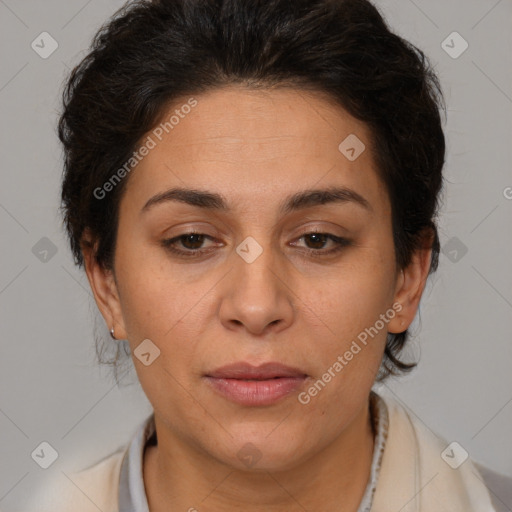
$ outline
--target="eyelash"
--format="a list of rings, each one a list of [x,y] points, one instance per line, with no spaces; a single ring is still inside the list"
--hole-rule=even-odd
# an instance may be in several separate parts
[[[309,256],[318,257],[325,257],[337,253],[346,247],[351,245],[351,241],[345,238],[339,237],[329,233],[325,233],[317,231],[309,231],[301,234],[297,240],[309,235],[322,235],[336,243],[336,247],[327,251],[319,249],[306,249],[302,250]],[[209,250],[194,250],[190,249],[185,251],[176,248],[174,245],[184,237],[195,235],[203,236],[209,239],[213,238],[200,232],[191,231],[170,239],[164,239],[161,243],[165,249],[173,253],[186,258],[194,258],[199,257],[211,251]]]

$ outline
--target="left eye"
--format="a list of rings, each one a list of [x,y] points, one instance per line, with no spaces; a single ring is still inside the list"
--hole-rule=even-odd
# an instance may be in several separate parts
[[[298,240],[304,239],[307,246],[306,248],[308,253],[322,255],[333,253],[339,251],[345,246],[350,245],[350,241],[344,238],[338,237],[329,233],[309,232],[311,233],[304,233]],[[330,241],[334,244],[333,248],[323,251],[325,244]]]

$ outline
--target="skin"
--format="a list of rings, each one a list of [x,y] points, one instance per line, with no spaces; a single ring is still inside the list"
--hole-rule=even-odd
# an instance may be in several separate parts
[[[87,274],[99,309],[118,339],[128,339],[133,353],[142,340],[149,339],[160,349],[160,356],[147,367],[133,356],[138,378],[154,409],[158,444],[145,450],[143,473],[150,511],[179,510],[219,511],[246,510],[292,511],[315,510],[356,511],[369,477],[373,447],[373,436],[368,408],[369,393],[382,358],[387,332],[403,332],[414,319],[427,276],[431,253],[428,248],[416,251],[408,268],[396,269],[389,198],[375,168],[368,128],[321,94],[290,89],[253,90],[232,86],[196,96],[198,104],[131,172],[120,206],[118,234],[113,273],[96,264],[92,251],[83,245]],[[397,302],[402,310],[306,405],[300,403],[295,392],[271,406],[252,407],[237,405],[210,389],[203,375],[231,362],[246,361],[256,365],[271,360],[299,368],[310,377],[302,391],[318,380],[358,336]],[[366,198],[370,209],[351,201],[327,203],[281,214],[278,207],[287,196],[309,188],[325,188],[331,186],[347,187]],[[187,187],[221,194],[232,211],[213,211],[175,201],[161,202],[141,213],[148,199],[173,187]],[[207,250],[196,259],[176,256],[161,241],[186,234],[191,228],[209,236],[202,242],[177,242],[174,246],[184,251]],[[349,161],[337,148],[349,134],[355,134],[367,147],[355,161]],[[264,251],[254,262],[248,264],[235,250],[248,235],[254,238]],[[334,241],[304,237],[301,230],[347,238],[351,243],[331,255],[309,255],[308,248],[321,254],[337,246]],[[253,443],[262,458],[250,468],[236,454],[248,443]],[[169,114],[186,100],[170,107]]]

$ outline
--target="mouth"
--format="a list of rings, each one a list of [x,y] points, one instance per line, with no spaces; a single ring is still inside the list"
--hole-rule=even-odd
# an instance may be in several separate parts
[[[204,375],[205,380],[212,388],[216,392],[228,400],[246,406],[259,406],[272,405],[301,388],[308,377],[306,373],[299,369],[273,362],[267,363],[256,367],[244,362],[221,367]]]

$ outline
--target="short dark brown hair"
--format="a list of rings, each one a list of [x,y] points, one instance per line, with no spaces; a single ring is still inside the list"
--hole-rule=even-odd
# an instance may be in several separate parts
[[[94,191],[103,186],[129,159],[141,139],[160,119],[166,107],[175,99],[232,84],[243,84],[249,87],[289,86],[326,93],[354,117],[366,123],[370,130],[377,167],[391,201],[393,233],[397,268],[407,267],[416,248],[432,247],[430,273],[438,267],[439,247],[436,220],[445,154],[445,142],[439,111],[445,108],[438,78],[423,52],[391,31],[375,6],[365,0],[143,0],[126,3],[96,34],[89,53],[71,73],[63,95],[64,108],[59,123],[59,136],[64,148],[65,159],[62,192],[62,211],[75,262],[83,266],[81,247],[86,229],[97,243],[96,260],[107,268],[112,268],[118,221],[118,208],[128,177],[124,178],[106,197],[98,198]],[[412,369],[417,363],[405,363],[397,359],[407,340],[408,331],[396,334],[389,333],[378,380]]]

